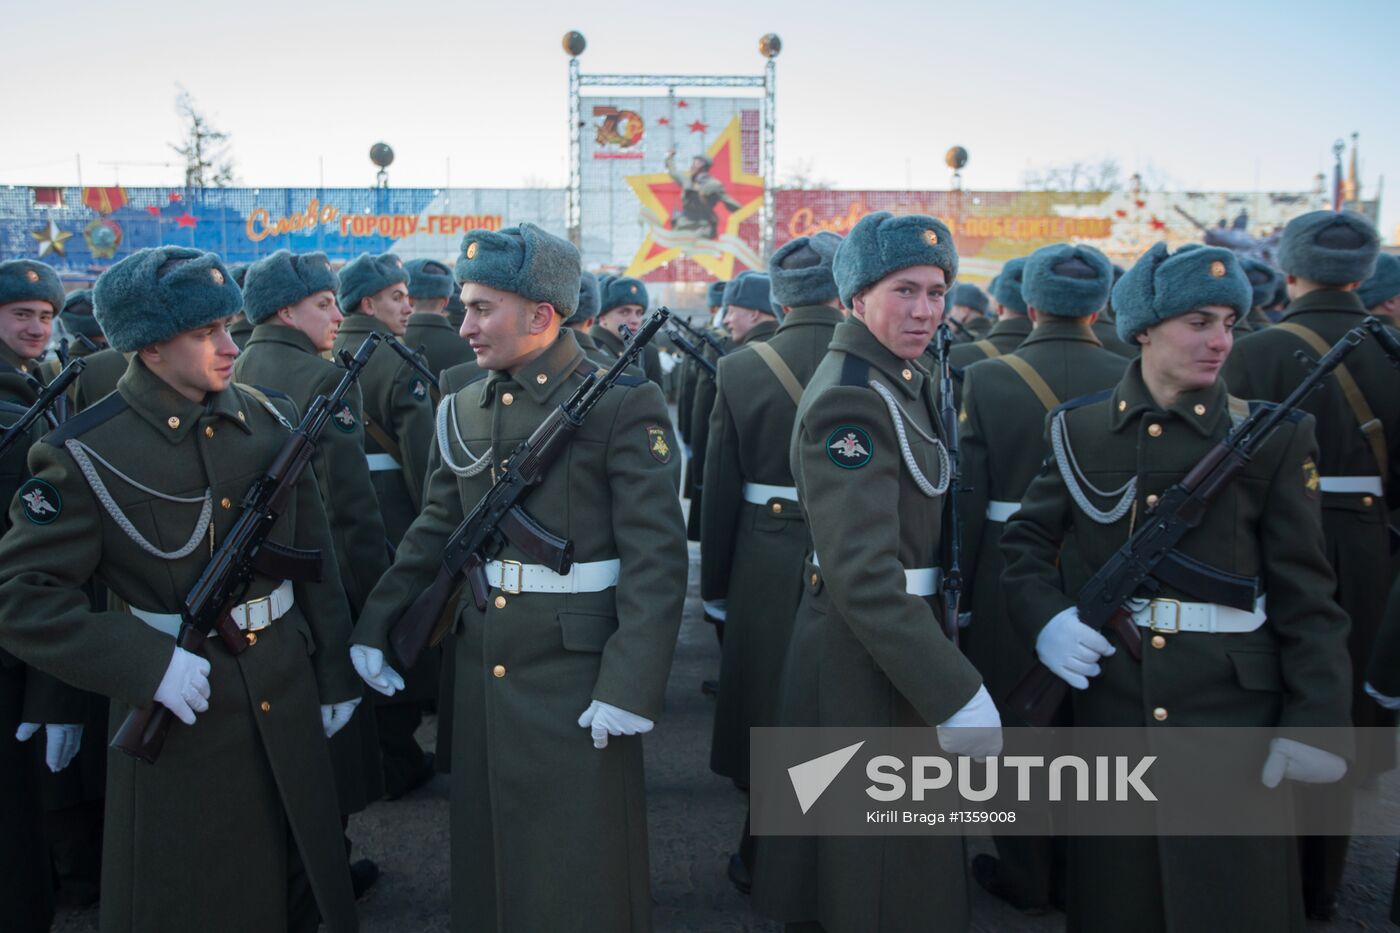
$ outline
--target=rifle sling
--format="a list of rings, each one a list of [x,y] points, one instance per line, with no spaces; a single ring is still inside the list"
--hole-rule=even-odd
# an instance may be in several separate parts
[[[1027,362],[1022,358],[1012,355],[1000,356],[1001,361],[1010,367],[1020,377],[1036,396],[1048,413],[1060,404],[1060,401],[1039,373]]]
[[[800,404],[804,387],[778,352],[766,343],[762,342],[752,343],[752,349],[769,368],[790,397],[794,404]]]
[[[364,419],[366,434],[372,439],[401,466],[403,466],[403,457],[399,446],[369,414],[365,412]]]
[[[1339,386],[1359,425],[1361,433],[1369,445],[1377,464],[1382,481],[1388,476],[1388,455],[1383,425],[1373,412],[1359,386],[1345,364],[1339,364],[1334,371]],[[1288,332],[1302,340],[1320,357],[1325,355],[1330,348],[1323,338],[1310,328],[1295,322],[1284,322],[1274,326]]]
[[[982,352],[986,358],[999,358],[1003,355],[989,339],[981,339],[971,345]]]

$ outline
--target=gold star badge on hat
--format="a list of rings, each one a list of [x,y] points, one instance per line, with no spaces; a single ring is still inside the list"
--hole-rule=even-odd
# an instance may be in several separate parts
[[[926,229],[923,234],[924,240],[931,246],[937,245],[939,241],[937,233],[931,229]]]
[[[466,252],[466,258],[469,260],[473,260],[478,250],[478,243],[474,241],[468,245]]]
[[[1209,268],[1210,276],[1220,278],[1226,276],[1226,267],[1223,261],[1217,260],[1212,262]]]
[[[637,286],[634,285],[630,287],[630,293],[635,295],[637,292]]]
[[[37,272],[31,269],[26,271],[26,277],[30,283],[37,283],[39,280],[39,276]]]
[[[220,270],[216,268],[211,268],[210,272],[210,276],[216,285],[221,286],[224,284],[224,277]]]

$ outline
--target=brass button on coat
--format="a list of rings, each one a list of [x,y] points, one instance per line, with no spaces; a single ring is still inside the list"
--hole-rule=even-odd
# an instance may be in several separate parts
[[[227,497],[223,497],[220,502],[221,507],[228,510],[231,506],[231,499]]]
[[[1168,717],[1168,713],[1166,709],[1161,707],[1158,707],[1154,709],[1152,714],[1155,720],[1160,721],[1165,721]]]
[[[812,573],[810,577],[810,582],[812,586],[816,586],[819,581],[819,575],[816,573]]]
[[[1150,508],[1155,508],[1159,501],[1159,497],[1155,494],[1150,494],[1145,498],[1146,505]]]
[[[497,678],[503,678],[506,673],[506,669],[504,665],[497,664],[493,668],[492,673]]]
[[[1365,495],[1361,501],[1363,506],[1369,508],[1373,506],[1374,502],[1374,498],[1369,495]]]
[[[212,426],[206,426],[204,433],[207,438],[212,438],[215,433],[214,427]]]
[[[771,507],[772,513],[775,514],[781,514],[783,510],[782,503],[774,502]]]
[[[170,429],[174,430],[179,428],[180,424],[180,419],[176,416],[172,416],[168,418],[167,423]]]
[[[262,701],[260,704],[261,711],[265,713],[270,712],[271,706],[270,702],[266,701]]]
[[[1126,411],[1127,405],[1126,400],[1120,400],[1118,403],[1118,411],[1121,412]]]
[[[902,370],[901,377],[906,381],[910,381],[913,377],[913,372],[907,368]]]
[[[506,392],[501,397],[502,404],[508,406],[513,404],[514,398],[513,394]]]
[[[1160,437],[1163,433],[1163,429],[1160,424],[1154,423],[1149,426],[1147,430],[1149,435],[1154,438]]]
[[[1152,647],[1156,649],[1161,649],[1165,647],[1166,641],[1165,637],[1161,635],[1154,635],[1151,640]]]
[[[506,606],[507,602],[504,596],[497,596],[494,601],[495,608],[501,609]]]
[[[1204,416],[1206,413],[1206,405],[1198,403],[1193,408],[1194,413],[1198,416]]]
[[[547,374],[541,373],[536,376],[536,380],[537,384],[542,385],[546,384],[548,380]]]

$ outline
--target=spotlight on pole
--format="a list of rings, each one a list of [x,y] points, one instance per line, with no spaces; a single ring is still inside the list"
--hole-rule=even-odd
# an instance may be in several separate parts
[[[961,190],[961,169],[966,166],[969,156],[967,150],[960,146],[953,146],[945,154],[945,164],[953,170],[952,187],[956,190]]]
[[[779,36],[775,33],[768,33],[761,37],[759,41],[759,50],[762,55],[769,59],[776,58],[782,49],[782,42]]]
[[[563,50],[571,57],[577,57],[581,55],[586,47],[586,40],[582,33],[577,31],[570,31],[565,34],[562,41]]]
[[[376,177],[378,188],[387,188],[387,168],[394,162],[394,151],[387,143],[378,142],[370,148],[369,157],[373,164],[377,166],[379,170]]]

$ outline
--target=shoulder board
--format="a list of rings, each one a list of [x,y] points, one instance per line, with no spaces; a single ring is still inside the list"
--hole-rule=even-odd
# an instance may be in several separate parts
[[[615,384],[630,387],[637,387],[646,384],[649,380],[643,375],[628,374],[624,371],[617,379]]]
[[[288,395],[278,390],[268,389],[245,383],[234,383],[237,389],[251,397],[259,404],[277,421],[289,430],[293,430],[295,426],[287,418],[272,402],[271,397],[275,397],[286,402],[293,412],[297,412],[297,407]]]
[[[1277,403],[1261,400],[1248,400],[1248,411],[1251,415],[1260,410],[1270,410],[1278,407]],[[1287,416],[1287,420],[1294,423],[1301,422],[1307,413],[1300,408],[1295,408],[1290,410]]]
[[[1110,388],[1062,402],[1049,413],[1053,415],[1110,399],[1114,390]]]
[[[241,389],[258,399],[260,393],[263,398],[277,398],[291,400],[291,396],[284,392],[276,389],[254,384],[237,383]]]
[[[841,373],[840,386],[858,386],[863,388],[868,386],[868,382],[870,366],[869,362],[849,353],[845,357]]]
[[[63,422],[60,426],[46,436],[43,441],[54,446],[60,446],[68,439],[78,437],[95,427],[109,420],[128,408],[127,403],[120,393],[114,391],[95,404]]]

